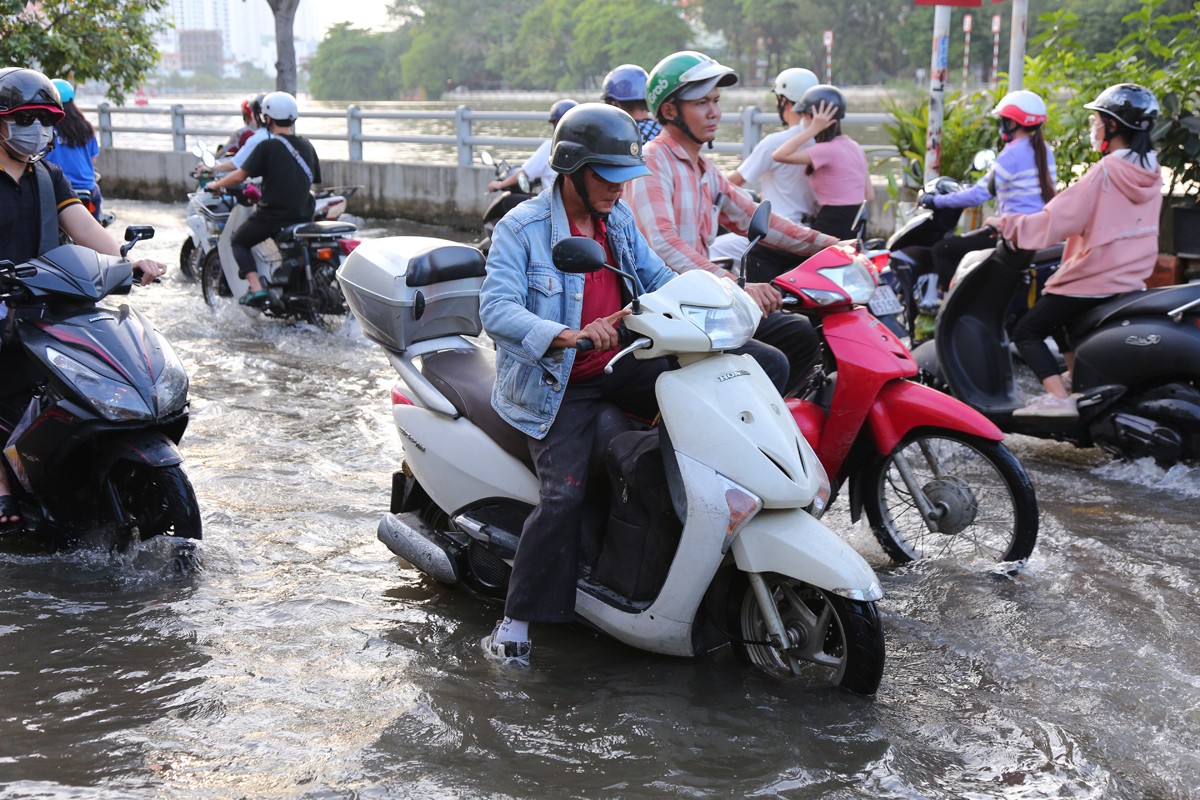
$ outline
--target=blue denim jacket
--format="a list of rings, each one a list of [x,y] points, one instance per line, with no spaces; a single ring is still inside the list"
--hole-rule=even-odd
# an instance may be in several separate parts
[[[544,438],[559,409],[576,353],[575,349],[549,348],[554,338],[565,329],[580,330],[585,276],[558,271],[552,260],[553,246],[571,233],[560,192],[556,184],[510,211],[494,228],[480,300],[480,313],[485,330],[497,346],[497,373],[491,403],[503,419],[533,438]],[[639,294],[655,290],[676,276],[649,247],[624,202],[618,202],[607,220],[609,244],[617,268],[635,276]]]

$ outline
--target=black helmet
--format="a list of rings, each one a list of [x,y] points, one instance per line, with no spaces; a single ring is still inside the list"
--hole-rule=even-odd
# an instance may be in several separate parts
[[[1149,90],[1139,85],[1130,83],[1121,83],[1106,88],[1091,103],[1085,104],[1084,108],[1095,111],[1116,120],[1124,126],[1136,131],[1149,131],[1153,126],[1158,116],[1160,108],[1157,100]]]
[[[250,108],[254,119],[257,125],[264,128],[266,124],[262,114],[262,104],[266,96],[266,93],[259,93],[253,97],[250,103]]]
[[[600,103],[585,103],[576,106],[564,114],[555,130],[551,147],[550,165],[555,172],[571,175],[584,166],[590,166],[604,180],[617,183],[650,174],[643,157],[640,131],[637,124],[629,114],[617,107]]]
[[[56,87],[42,72],[28,68],[13,67],[0,70],[0,115],[6,115],[20,109],[42,109],[52,112],[60,121],[64,115],[62,103]]]
[[[548,120],[550,124],[556,124],[568,110],[578,105],[577,101],[569,98],[565,98],[557,101],[551,106]]]
[[[846,102],[843,93],[834,86],[827,84],[818,84],[805,91],[795,109],[799,113],[813,114],[821,103],[834,106],[836,110],[834,119],[843,119],[846,112]]]

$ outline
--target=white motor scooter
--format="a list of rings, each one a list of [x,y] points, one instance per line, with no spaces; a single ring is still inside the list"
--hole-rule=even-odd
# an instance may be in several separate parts
[[[876,692],[884,666],[884,637],[875,605],[883,590],[866,561],[818,520],[829,498],[829,482],[817,457],[800,434],[777,390],[753,358],[725,353],[749,340],[761,315],[755,302],[731,282],[697,269],[634,301],[634,313],[623,320],[632,341],[612,359],[676,357],[680,368],[663,373],[655,384],[662,420],[650,433],[669,492],[666,523],[632,530],[615,522],[620,500],[651,493],[651,481],[622,485],[611,508],[588,504],[575,611],[583,621],[625,643],[657,653],[692,657],[731,642],[739,654],[768,672],[809,677],[867,695]],[[406,386],[393,389],[393,414],[406,449],[403,469],[394,476],[392,510],[379,525],[378,536],[391,550],[436,580],[502,598],[523,522],[540,495],[524,436],[498,416],[488,402],[495,376],[494,353],[467,338],[481,333],[477,298],[484,274],[484,259],[476,248],[430,238],[396,237],[363,243],[343,264],[338,278],[366,335],[381,345]],[[603,250],[595,241],[572,237],[554,247],[555,265],[564,272],[588,272],[605,267]],[[761,237],[767,222],[761,213],[751,227]]]

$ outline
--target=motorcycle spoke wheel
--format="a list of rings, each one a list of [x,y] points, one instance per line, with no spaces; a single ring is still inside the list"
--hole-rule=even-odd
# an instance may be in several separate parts
[[[851,600],[783,575],[768,573],[763,576],[789,639],[788,647],[782,651],[766,643],[770,638],[768,626],[756,595],[746,581],[731,596],[731,627],[743,641],[734,644],[744,659],[771,675],[823,686],[837,686],[859,694],[872,695],[881,681],[884,662],[884,640],[882,627],[874,603]]]
[[[328,332],[335,332],[344,323],[348,308],[336,276],[336,265],[321,261],[314,270],[314,283],[312,299],[313,309],[304,316],[306,321]]]
[[[218,309],[224,304],[232,301],[232,293],[224,276],[218,251],[214,248],[204,258],[202,262],[200,279],[202,292],[205,301],[211,308]]]
[[[197,281],[200,272],[203,253],[200,249],[196,248],[190,238],[185,240],[181,247],[180,258],[180,272],[188,281]]]
[[[973,568],[992,569],[999,564],[1023,562],[1033,553],[1038,529],[1038,513],[1034,489],[1024,469],[1010,451],[1000,443],[945,431],[936,433],[923,433],[907,438],[887,457],[876,462],[867,477],[863,497],[867,517],[882,548],[896,564],[926,558],[950,558]],[[912,474],[913,482],[926,497],[937,516],[935,530],[931,530],[910,487],[896,463],[903,458]]]
[[[142,464],[119,462],[111,475],[118,499],[124,511],[130,518],[140,540],[145,541],[155,536],[171,536],[183,539],[200,539],[202,535],[200,513],[194,489],[180,466],[152,467]]]

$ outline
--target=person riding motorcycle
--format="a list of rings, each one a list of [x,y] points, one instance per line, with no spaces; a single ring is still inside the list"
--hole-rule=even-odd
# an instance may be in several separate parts
[[[489,182],[486,190],[490,192],[506,189],[517,184],[522,173],[526,175],[531,185],[539,182],[543,191],[554,181],[555,173],[550,162],[551,154],[551,140],[547,138],[521,167],[503,179]],[[578,104],[574,99],[564,98],[555,102],[550,108],[548,120],[550,125],[556,127],[565,113]]]
[[[1049,201],[1041,211],[1029,214],[1010,212],[986,221],[1017,248],[1035,250],[1066,240],[1062,265],[1045,284],[1042,296],[1022,318],[1012,333],[1012,340],[1047,392],[1013,412],[1013,416],[1076,417],[1079,411],[1067,383],[1073,363],[1072,346],[1064,330],[1072,320],[1115,295],[1144,289],[1157,260],[1159,218],[1162,201],[1162,179],[1150,135],[1159,114],[1159,102],[1149,90],[1137,84],[1121,83],[1108,87],[1083,107],[1094,112],[1089,119],[1092,147],[1103,155],[1082,177]],[[1054,335],[1067,361],[1068,372],[1060,376],[1057,362],[1044,340]]]
[[[966,208],[980,205],[995,196],[999,215],[1033,213],[1041,210],[1054,195],[1057,177],[1053,150],[1045,141],[1042,128],[1047,118],[1047,108],[1041,97],[1030,90],[1018,90],[1005,95],[990,113],[999,119],[1000,134],[1005,146],[985,175],[969,189],[947,194],[923,194],[917,202],[925,208]],[[986,230],[967,236],[949,236],[931,247],[931,257],[938,276],[938,288],[945,293],[961,259],[966,253],[994,247],[996,243],[996,232]]]
[[[728,176],[731,183],[739,186],[759,182],[761,198],[771,201],[773,211],[793,221],[805,224],[816,214],[817,201],[804,167],[775,161],[772,156],[775,150],[803,130],[800,101],[807,90],[819,84],[817,76],[809,70],[801,68],[789,68],[778,73],[773,85],[777,111],[786,129],[765,136],[736,170]]]
[[[233,132],[225,143],[219,146],[214,155],[218,158],[234,155],[260,127],[259,115],[261,111],[261,100],[264,95],[250,95],[243,99],[240,105],[243,125]]]
[[[96,179],[94,160],[99,155],[99,147],[92,125],[83,115],[74,101],[75,95],[74,87],[67,81],[55,78],[52,82],[58,90],[63,105],[64,117],[55,127],[55,145],[45,156],[47,162],[59,165],[75,192],[89,192],[93,210],[93,216],[99,221],[103,219],[101,211],[102,197]]]
[[[616,106],[630,114],[640,128],[642,144],[647,143],[657,136],[661,130],[661,126],[650,113],[646,104],[646,87],[649,74],[641,67],[634,64],[622,64],[612,69],[603,79],[601,101]]]
[[[734,70],[697,51],[681,51],[663,58],[650,72],[647,93],[647,106],[663,126],[663,132],[645,147],[646,163],[654,174],[630,186],[630,203],[639,227],[657,254],[677,273],[699,268],[736,281],[737,276],[713,262],[709,251],[719,225],[743,235],[758,204],[748,191],[730,182],[700,151],[716,138],[720,116],[720,88],[735,84],[738,78]],[[791,370],[784,394],[805,379],[820,353],[820,342],[807,318],[781,313],[781,295],[767,283],[746,283],[745,288],[765,313],[754,339],[784,351]],[[772,213],[765,244],[793,255],[810,255],[839,241]]]
[[[196,171],[206,170],[213,173],[220,173],[231,172],[244,166],[245,162],[258,144],[267,139],[269,133],[262,114],[262,105],[267,94],[258,94],[247,102],[243,100],[243,108],[248,108],[253,129],[248,136],[242,139],[236,152],[231,153],[224,153],[230,157],[220,161],[210,168],[205,166],[202,162],[197,164]]]
[[[272,92],[264,98],[261,108],[268,137],[254,149],[242,166],[225,176],[207,184],[206,189],[216,194],[251,177],[262,177],[262,198],[255,211],[235,233],[231,242],[239,273],[249,284],[249,291],[238,301],[245,305],[260,307],[268,302],[269,295],[260,280],[252,247],[274,236],[283,228],[297,223],[312,221],[315,209],[315,200],[311,192],[312,184],[321,182],[320,163],[314,148],[308,140],[293,133],[298,111],[296,99],[287,92]]]
[[[806,90],[798,105],[798,112],[806,122],[804,129],[777,148],[772,155],[775,160],[784,163],[803,165],[805,173],[809,177],[820,208],[811,226],[816,230],[845,239],[856,236],[853,224],[863,203],[874,199],[874,191],[865,154],[857,142],[841,132],[840,121],[846,114],[846,102],[843,93],[832,85],[819,84]]]
[[[54,126],[65,117],[62,102],[56,86],[42,73],[31,68],[11,67],[0,70],[0,260],[20,264],[58,246],[60,227],[77,244],[107,255],[120,256],[120,244],[88,213],[58,166],[44,161],[44,157],[54,144]],[[10,407],[25,406],[33,387],[21,352],[5,347],[2,340],[10,334],[6,306],[0,306],[0,404]],[[11,493],[6,462],[0,465],[0,536],[20,530],[23,522]],[[165,273],[166,265],[148,258],[133,264],[142,273],[142,283],[148,283]]]

